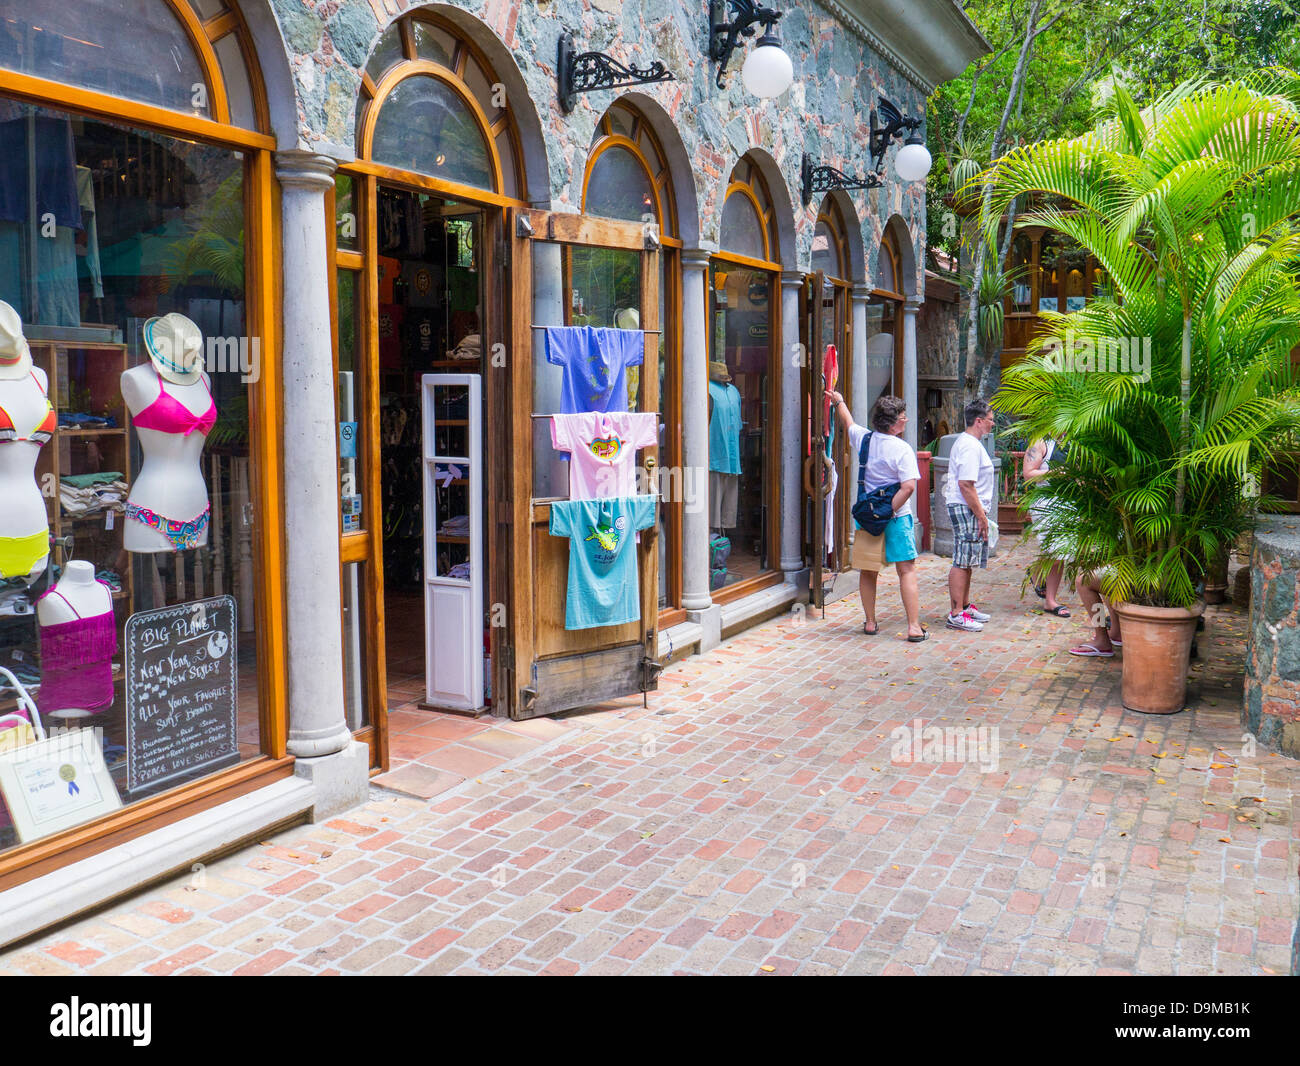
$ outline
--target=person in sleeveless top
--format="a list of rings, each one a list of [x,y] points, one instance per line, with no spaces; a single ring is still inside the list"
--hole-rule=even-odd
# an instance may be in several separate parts
[[[1022,472],[1027,483],[1041,480],[1046,476],[1053,458],[1061,456],[1061,443],[1051,438],[1044,438],[1034,442],[1026,452],[1023,459]],[[1045,600],[1045,613],[1058,618],[1067,618],[1071,616],[1069,610],[1059,603],[1058,596],[1063,574],[1063,564],[1059,559],[1052,563],[1044,586],[1035,585],[1035,592]],[[1031,510],[1032,525],[1040,541],[1051,523],[1054,508],[1051,500],[1040,500]]]

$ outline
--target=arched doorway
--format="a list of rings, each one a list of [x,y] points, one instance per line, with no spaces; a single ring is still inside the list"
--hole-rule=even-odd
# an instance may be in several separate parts
[[[420,8],[392,22],[377,41],[364,71],[356,123],[356,162],[339,169],[334,196],[335,311],[339,423],[355,427],[355,446],[340,449],[346,711],[354,735],[371,743],[373,765],[386,762],[385,711],[429,705],[474,712],[489,702],[495,652],[490,604],[499,602],[503,484],[510,457],[491,445],[485,426],[499,424],[508,394],[503,369],[509,292],[504,253],[505,209],[522,205],[527,182],[520,132],[501,82],[474,34],[442,13]]]
[[[862,398],[862,409],[868,411],[881,395],[890,394],[903,396],[902,321],[905,285],[902,253],[897,235],[892,227],[886,227],[878,251],[875,284],[866,308],[867,396]]]
[[[12,306],[24,341],[0,361],[0,406],[9,421],[0,457],[0,563],[5,609],[0,612],[0,661],[34,697],[46,730],[69,729],[79,738],[65,768],[83,783],[57,819],[0,806],[0,885],[98,851],[287,773],[278,356],[271,204],[275,186],[266,97],[243,15],[231,0],[86,0],[77,4],[7,5],[0,31],[0,299]],[[51,628],[93,618],[96,629],[56,652]],[[202,666],[203,679],[159,665],[172,652]],[[0,716],[16,710],[13,690],[0,690]],[[209,639],[183,649],[176,644],[180,630]],[[25,752],[37,766],[41,748]]]
[[[709,390],[709,481],[711,548],[711,587],[714,603],[725,603],[779,581],[780,477],[781,418],[778,412],[781,340],[780,290],[781,256],[776,205],[758,160],[746,156],[733,167],[724,194],[719,230],[719,251],[711,258],[708,290]],[[712,564],[726,552],[723,565]]]
[[[664,330],[659,338],[659,404],[661,469],[681,471],[680,251],[682,246],[677,215],[676,197],[668,155],[651,124],[634,103],[619,99],[605,112],[598,124],[583,175],[582,196],[583,213],[598,217],[656,224],[660,233],[659,322]],[[661,628],[683,622],[681,549],[683,492],[663,492],[659,518],[659,624]],[[601,250],[574,253],[580,261]]]

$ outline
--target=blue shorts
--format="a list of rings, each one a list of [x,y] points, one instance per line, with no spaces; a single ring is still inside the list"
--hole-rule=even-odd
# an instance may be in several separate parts
[[[892,518],[884,530],[886,563],[894,563],[917,559],[917,553],[914,532],[914,516],[908,512]]]

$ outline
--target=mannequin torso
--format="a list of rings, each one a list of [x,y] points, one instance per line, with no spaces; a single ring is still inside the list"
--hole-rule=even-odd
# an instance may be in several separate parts
[[[45,595],[38,601],[37,608],[38,622],[43,626],[54,625],[104,614],[113,610],[110,588],[95,579],[95,569],[91,563],[79,560],[69,561],[63,575],[50,593]]]
[[[207,434],[202,428],[187,432],[170,432],[136,425],[144,457],[142,467],[132,485],[127,502],[171,521],[189,522],[207,514],[209,501],[200,461]],[[200,370],[187,374],[175,374],[150,363],[131,368],[121,375],[121,393],[133,418],[167,396],[195,418],[200,418],[213,407],[209,378]],[[177,544],[155,528],[138,521],[127,521],[124,532],[124,546],[130,552],[151,553],[180,550]],[[206,524],[186,547],[198,547],[208,544]]]
[[[33,538],[42,533],[49,534],[46,504],[35,476],[35,469],[41,445],[35,440],[11,440],[0,444],[0,539]],[[33,368],[30,357],[11,365],[0,366],[0,405],[19,437],[26,437],[46,419],[49,410],[47,396],[48,383],[44,371]],[[0,576],[34,579],[44,571],[48,556],[43,553],[29,571],[9,573],[4,565],[0,564]]]

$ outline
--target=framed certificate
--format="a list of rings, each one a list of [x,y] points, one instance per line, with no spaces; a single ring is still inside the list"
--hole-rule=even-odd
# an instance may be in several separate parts
[[[26,843],[83,823],[120,808],[121,799],[104,761],[96,729],[67,730],[30,744],[0,751],[0,791],[21,842]]]

